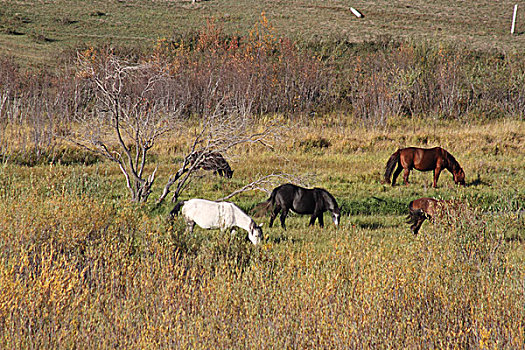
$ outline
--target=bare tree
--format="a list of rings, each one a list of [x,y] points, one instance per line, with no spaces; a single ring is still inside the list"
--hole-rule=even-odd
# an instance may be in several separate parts
[[[145,170],[148,152],[159,138],[179,125],[179,119],[181,108],[170,92],[170,76],[164,67],[151,62],[140,64],[131,64],[110,53],[101,58],[91,54],[79,54],[79,74],[87,84],[87,90],[91,92],[94,105],[90,113],[80,113],[76,116],[77,126],[68,136],[69,140],[118,164],[124,176],[133,201],[146,202],[150,194],[155,178],[156,168],[147,176]]]
[[[76,93],[83,96],[87,106],[91,100],[94,106],[76,115],[77,124],[68,135],[69,140],[118,164],[124,176],[133,201],[146,202],[151,194],[157,168],[147,175],[145,170],[148,151],[152,148],[158,139],[175,128],[181,129],[185,125],[181,120],[182,105],[177,99],[177,86],[176,79],[165,66],[154,61],[140,64],[130,64],[110,53],[101,57],[89,53],[83,55],[79,54],[79,75],[85,80],[84,91]],[[176,200],[191,181],[192,175],[213,152],[226,153],[242,144],[257,143],[269,147],[277,135],[278,126],[272,123],[260,127],[242,106],[237,106],[233,98],[228,96],[217,97],[220,80],[211,77],[207,89],[208,100],[204,101],[206,106],[200,120],[200,125],[194,135],[191,145],[177,170],[171,174],[156,204],[161,204],[174,187],[172,200]]]
[[[172,202],[176,201],[182,192],[190,182],[194,170],[199,168],[202,163],[206,161],[206,157],[211,154],[216,152],[223,153],[240,146],[255,142],[268,148],[278,136],[278,126],[272,123],[265,125],[262,129],[258,129],[253,120],[253,118],[243,113],[221,110],[223,104],[221,102],[212,113],[203,117],[200,129],[196,134],[186,156],[178,170],[170,176],[168,181],[157,203],[160,204],[171,191],[172,186],[176,186],[172,196]]]

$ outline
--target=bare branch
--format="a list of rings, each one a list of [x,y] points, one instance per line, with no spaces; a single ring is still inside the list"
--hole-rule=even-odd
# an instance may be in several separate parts
[[[223,201],[231,198],[241,193],[251,190],[258,190],[262,191],[266,193],[270,193],[273,188],[284,182],[288,182],[295,183],[301,185],[305,185],[303,179],[291,174],[281,173],[279,174],[270,174],[262,177],[250,183],[235,191],[228,195],[221,198],[217,199],[217,201]]]
[[[78,65],[85,83],[85,88],[91,95],[95,104],[91,114],[81,114],[76,116],[76,121],[80,127],[78,132],[69,135],[70,141],[116,162],[124,175],[132,200],[145,202],[148,198],[155,178],[155,172],[148,176],[144,173],[149,149],[153,147],[156,141],[178,125],[182,107],[169,99],[171,78],[163,67],[152,63],[132,64],[109,53],[100,52],[92,56],[78,55]],[[121,153],[112,150],[117,148]]]
[[[202,163],[206,161],[207,154],[216,153],[224,153],[242,144],[255,143],[270,147],[270,145],[278,136],[280,127],[276,124],[271,124],[265,127],[262,131],[256,129],[254,119],[250,117],[236,113],[228,114],[223,109],[221,104],[215,106],[213,114],[205,116],[202,122],[200,131],[196,134],[191,146],[190,150],[186,156],[181,167],[176,174],[171,176],[162,193],[157,202],[159,204],[162,202],[170,191],[171,186],[177,184],[171,200],[176,201],[182,192],[188,185],[195,170],[199,168]],[[248,190],[250,185],[244,190]],[[252,187],[256,185],[256,181]]]
[[[109,52],[84,56],[79,54],[79,68],[86,82],[86,88],[95,104],[91,114],[76,116],[80,130],[74,136],[74,143],[99,154],[117,163],[125,178],[132,200],[143,202],[147,200],[154,182],[157,169],[149,176],[145,172],[148,153],[157,140],[180,125],[180,116],[184,107],[172,96],[178,96],[174,88],[173,76],[165,69],[165,65],[150,61],[139,64],[131,64]],[[240,145],[255,144],[270,148],[278,138],[280,127],[277,123],[271,123],[261,128],[249,114],[251,110],[250,101],[246,100],[243,105],[237,106],[230,104],[235,97],[224,93],[221,89],[222,79],[210,75],[204,100],[201,123],[178,170],[170,176],[157,202],[161,204],[174,186],[173,199],[178,198],[191,182],[195,173],[212,153],[233,153]],[[256,182],[245,188],[262,188],[263,182]]]

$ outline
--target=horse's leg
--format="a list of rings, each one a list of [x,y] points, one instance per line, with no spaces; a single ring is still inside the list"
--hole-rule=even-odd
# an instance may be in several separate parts
[[[195,222],[194,221],[190,221],[186,223],[187,227],[187,231],[188,230],[190,234],[193,233],[194,228],[195,224]]]
[[[285,221],[286,217],[288,213],[288,209],[284,208],[283,208],[281,212],[280,221],[281,221],[281,225],[284,230],[286,230]]]
[[[323,212],[319,213],[320,212],[314,212],[311,217],[309,224],[309,226],[313,226],[315,224],[315,220],[318,219],[320,227],[323,228],[324,226]]]
[[[414,234],[415,235],[417,235],[422,225],[426,218],[426,217],[422,216],[424,217],[419,218],[415,224],[411,227]]]
[[[317,216],[318,218],[319,224],[322,229],[324,226],[323,212],[322,212]]]
[[[315,221],[318,215],[316,215],[318,214],[314,212],[311,216],[309,224],[309,226],[313,226],[315,223]]]
[[[408,169],[407,167],[404,171],[404,175],[403,176],[404,180],[404,184],[407,185],[408,185],[409,182],[408,182],[410,171],[409,167]]]
[[[231,229],[230,227],[230,240],[233,239],[233,238],[236,234],[237,233],[236,229],[232,227]]]
[[[401,165],[398,165],[393,175],[391,185],[394,186],[397,178],[401,172],[403,168],[402,167]]]
[[[279,206],[275,206],[275,208],[274,208],[270,218],[269,227],[272,227],[274,221],[276,217],[280,210],[280,208]]]
[[[441,168],[437,167],[434,170],[434,178],[433,187],[436,188],[437,186],[437,182],[439,178],[441,172]]]

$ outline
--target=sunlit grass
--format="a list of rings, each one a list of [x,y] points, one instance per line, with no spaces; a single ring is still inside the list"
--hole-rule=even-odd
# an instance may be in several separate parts
[[[165,1],[89,2],[74,0],[60,0],[49,2],[28,0],[24,1],[4,1],[0,15],[0,46],[17,57],[23,64],[53,66],[57,64],[57,56],[65,49],[76,49],[103,42],[110,42],[120,46],[144,46],[151,47],[157,38],[167,38],[199,30],[211,16],[222,23],[229,34],[248,32],[261,13],[265,12],[278,33],[308,42],[346,40],[350,43],[375,40],[379,38],[409,38],[450,42],[484,50],[496,49],[507,52],[523,50],[523,41],[520,36],[509,35],[513,2],[480,1],[475,8],[468,3],[453,1],[413,1],[409,6],[401,2],[382,1],[370,2],[358,1],[354,4],[328,3],[319,0],[313,1],[273,2],[262,3],[253,0],[231,1],[204,1],[193,4],[189,1]],[[364,18],[357,20],[349,11],[349,6],[354,6],[365,14]],[[518,11],[517,23],[523,23],[523,14]]]
[[[308,216],[290,215],[285,232],[276,221],[274,228],[268,228],[268,217],[255,219],[264,223],[265,242],[254,248],[241,229],[235,237],[228,232],[197,230],[192,236],[185,233],[181,217],[170,223],[165,218],[173,204],[166,203],[160,208],[129,203],[123,178],[113,163],[103,161],[90,165],[40,165],[29,167],[5,163],[0,169],[0,335],[4,348],[344,348],[521,348],[525,341],[523,222],[524,181],[524,122],[504,121],[465,125],[458,122],[419,123],[395,119],[382,129],[325,125],[319,120],[293,126],[286,136],[290,142],[275,145],[273,150],[254,147],[232,151],[230,158],[235,177],[229,181],[201,170],[182,197],[220,198],[254,179],[257,175],[278,171],[308,174],[309,186],[320,186],[332,191],[343,208],[342,223],[337,230],[326,215],[324,229],[308,226]],[[467,172],[467,188],[456,188],[449,173],[443,173],[437,189],[431,188],[431,173],[412,173],[412,185],[391,187],[379,183],[387,157],[399,146],[443,146],[453,153]],[[422,195],[461,200],[465,205],[432,222],[425,222],[418,236],[413,236],[404,220],[407,202]],[[158,191],[182,153],[168,148],[176,142],[182,146],[190,139],[167,140],[153,150],[158,168]],[[269,195],[256,190],[231,199],[242,207],[249,208]],[[298,147],[301,141],[321,138],[329,139],[329,147]]]

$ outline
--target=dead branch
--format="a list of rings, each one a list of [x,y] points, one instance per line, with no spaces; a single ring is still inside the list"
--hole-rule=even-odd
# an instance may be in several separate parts
[[[301,185],[306,186],[303,179],[297,176],[291,174],[283,173],[278,174],[270,174],[262,177],[248,184],[226,196],[221,198],[217,199],[217,201],[222,201],[227,200],[241,193],[251,190],[258,190],[262,191],[266,193],[270,193],[274,188],[280,184],[289,182],[294,183]]]
[[[161,195],[157,201],[159,206],[171,191],[171,187],[176,184],[176,188],[173,193],[172,198],[172,202],[176,202],[180,195],[187,187],[190,182],[195,170],[200,168],[200,165],[206,160],[206,155],[215,152],[223,154],[240,145],[258,143],[266,147],[271,147],[271,145],[280,136],[280,126],[275,123],[270,123],[261,130],[256,128],[256,124],[253,118],[239,113],[230,113],[223,108],[222,103],[218,103],[210,115],[205,115],[201,123],[201,128],[196,133],[191,146],[182,164],[175,174],[171,175]]]
[[[76,116],[77,130],[68,134],[65,138],[81,147],[101,155],[112,161],[117,163],[126,180],[126,184],[133,201],[146,202],[151,192],[151,188],[155,180],[156,168],[151,175],[144,174],[149,150],[155,145],[156,141],[180,125],[180,114],[183,107],[172,99],[170,90],[171,78],[164,68],[153,63],[131,64],[110,53],[101,53],[92,57],[79,56],[78,63],[80,74],[85,78],[82,82],[85,90],[90,93],[95,104],[91,113],[80,114]]]
[[[159,138],[180,126],[181,104],[173,99],[178,95],[170,90],[173,77],[168,74],[164,65],[153,62],[138,64],[131,64],[109,52],[87,56],[79,55],[79,75],[85,78],[86,88],[95,103],[91,113],[79,114],[76,121],[80,128],[68,135],[75,144],[99,154],[116,163],[123,174],[132,200],[145,202],[150,194],[155,177],[156,170],[150,175],[145,174],[148,152]],[[159,206],[175,186],[172,200],[176,200],[191,182],[193,173],[206,161],[206,156],[214,152],[227,153],[241,145],[250,144],[258,144],[269,148],[279,137],[280,126],[276,123],[270,123],[262,127],[257,124],[252,116],[248,115],[248,110],[231,105],[231,96],[220,96],[220,81],[210,76],[207,89],[207,99],[200,125],[187,154],[177,170],[171,174],[157,202]]]

